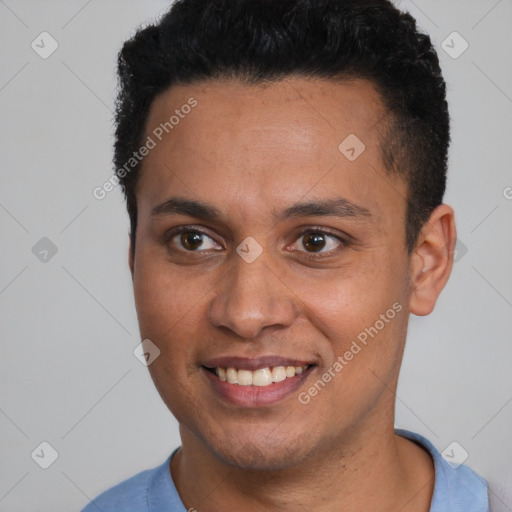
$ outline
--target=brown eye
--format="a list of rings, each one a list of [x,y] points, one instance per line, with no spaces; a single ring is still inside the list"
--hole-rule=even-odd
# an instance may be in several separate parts
[[[194,250],[200,247],[203,242],[203,234],[196,232],[185,232],[180,235],[180,241],[182,246],[188,250]]]
[[[195,252],[202,253],[203,251],[218,250],[223,249],[210,236],[200,230],[188,228],[187,226],[182,226],[178,228],[173,229],[163,235],[162,243],[167,246],[169,250],[173,251],[190,252]]]
[[[325,239],[325,235],[321,233],[309,233],[303,236],[303,246],[309,251],[313,252],[317,252],[321,250],[325,247],[326,243]]]
[[[301,233],[294,245],[296,250],[300,252],[305,252],[311,254],[322,254],[326,253],[326,255],[337,249],[341,249],[347,245],[344,239],[339,236],[330,233],[319,229],[315,230],[310,229]]]

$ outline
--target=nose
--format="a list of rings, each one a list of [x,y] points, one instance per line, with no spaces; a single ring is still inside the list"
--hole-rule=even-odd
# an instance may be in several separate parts
[[[298,309],[294,303],[294,294],[284,282],[276,269],[272,269],[270,258],[266,258],[262,255],[250,264],[237,255],[234,255],[232,266],[218,285],[218,292],[210,303],[209,312],[210,321],[217,327],[224,327],[229,329],[245,340],[255,339],[261,334],[263,330],[270,327],[277,328],[289,327],[294,321],[298,314]]]

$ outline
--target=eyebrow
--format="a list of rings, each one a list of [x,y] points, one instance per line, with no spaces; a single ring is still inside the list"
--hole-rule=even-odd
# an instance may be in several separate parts
[[[292,218],[307,216],[333,216],[361,220],[372,217],[371,211],[344,198],[335,198],[337,199],[313,200],[295,204],[279,212],[274,211],[273,216],[278,221],[283,221]],[[223,215],[217,208],[201,201],[187,199],[176,197],[172,197],[152,208],[150,215],[152,217],[172,215],[178,214],[192,217],[200,219],[213,221],[222,219]]]
[[[369,218],[373,216],[369,210],[343,198],[336,198],[338,199],[314,200],[296,204],[287,208],[274,216],[280,221],[292,218],[304,216],[328,216],[347,217],[359,219]]]
[[[171,215],[176,214],[189,216],[205,220],[214,220],[220,218],[222,215],[218,209],[212,206],[200,201],[185,199],[177,197],[173,197],[152,208],[150,215],[152,217],[164,215]]]

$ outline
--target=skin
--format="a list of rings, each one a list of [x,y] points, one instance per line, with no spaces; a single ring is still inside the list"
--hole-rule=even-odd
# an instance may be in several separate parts
[[[162,352],[148,368],[160,395],[179,422],[183,447],[171,462],[172,477],[185,506],[202,512],[227,510],[332,511],[429,511],[435,471],[430,456],[419,446],[394,434],[394,403],[409,314],[429,315],[450,274],[456,236],[453,209],[444,204],[435,209],[421,233],[414,251],[409,256],[405,244],[405,213],[406,183],[383,168],[379,144],[380,122],[385,114],[380,97],[370,82],[358,80],[342,83],[291,77],[271,85],[245,86],[227,79],[173,87],[154,99],[146,127],[146,136],[192,96],[199,104],[146,156],[136,192],[138,211],[135,258],[129,258],[141,336],[152,340]],[[311,362],[317,365],[297,392],[270,406],[248,408],[229,403],[213,390],[201,362],[219,356],[258,357],[267,353]],[[296,397],[324,374],[362,331],[374,324],[396,302],[404,308],[305,406]],[[272,214],[300,202],[341,197],[369,211],[370,215],[358,217],[308,215],[279,221]],[[208,203],[219,210],[221,217],[206,220],[182,214],[151,215],[151,210],[173,196]],[[177,234],[166,243],[163,234],[178,225],[205,230],[200,248],[187,251]],[[337,147],[351,132],[366,144],[364,152],[351,163]],[[264,250],[256,260],[248,264],[235,250],[250,235]],[[301,233],[309,227],[327,231],[319,254]],[[346,245],[334,237],[349,235]]]

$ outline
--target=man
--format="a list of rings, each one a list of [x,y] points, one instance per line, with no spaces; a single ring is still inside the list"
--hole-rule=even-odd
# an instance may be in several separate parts
[[[141,30],[123,46],[119,59],[120,92],[118,101],[115,164],[126,198],[131,224],[130,265],[141,335],[151,375],[164,402],[179,422],[182,445],[159,467],[139,474],[100,495],[84,511],[318,511],[487,512],[487,484],[466,466],[451,467],[428,440],[417,434],[394,428],[394,400],[410,314],[429,315],[451,272],[456,235],[453,209],[441,201],[445,190],[449,124],[444,81],[429,37],[416,31],[414,19],[384,0],[181,0],[155,25]]]

